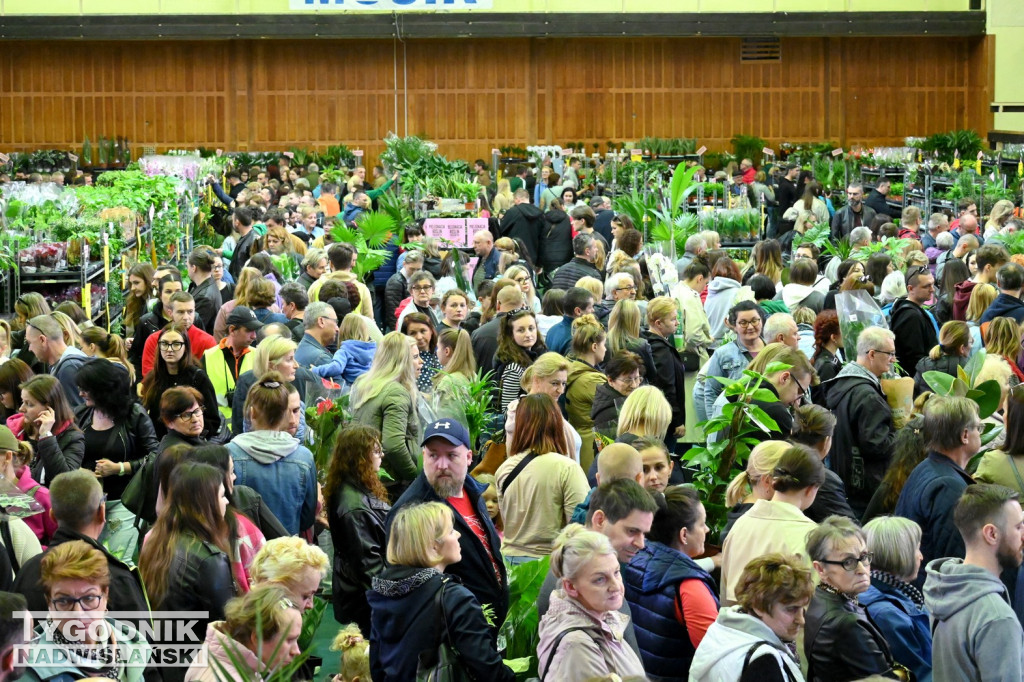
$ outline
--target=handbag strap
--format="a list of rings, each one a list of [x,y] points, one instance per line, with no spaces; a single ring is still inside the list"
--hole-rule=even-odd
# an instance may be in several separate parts
[[[0,518],[0,535],[5,546],[13,572],[16,574],[20,571],[20,566],[15,553],[12,536],[9,523],[9,517],[6,513],[2,513],[2,518]]]
[[[768,646],[774,649],[768,641],[759,641],[751,646],[747,651],[741,671],[741,677],[746,671],[752,659],[754,653],[763,646]],[[781,666],[788,682],[796,682],[788,666],[783,662]]]
[[[588,629],[584,627],[573,627],[564,630],[557,635],[554,641],[551,649],[548,655],[546,663],[544,667],[544,674],[540,676],[543,681],[549,671],[555,655],[560,644],[565,636],[572,632]]]
[[[443,598],[445,587],[449,579],[445,577],[442,577],[441,587],[436,593],[435,599],[441,615],[441,620],[443,624],[443,631],[441,635],[441,644],[446,643],[451,644],[451,641],[447,617]],[[453,651],[458,655],[457,651],[452,647]]]
[[[1007,454],[1012,470],[1017,482],[1020,489],[1024,491],[1024,481],[1021,476],[1014,460],[1013,455]]]
[[[503,482],[501,486],[501,492],[503,496],[511,484],[527,466],[530,463],[540,455],[536,452],[532,452],[522,459]]]

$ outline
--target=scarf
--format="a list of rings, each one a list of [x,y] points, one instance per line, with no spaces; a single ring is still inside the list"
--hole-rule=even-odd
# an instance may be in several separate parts
[[[859,602],[856,595],[850,595],[824,582],[820,582],[817,587],[830,594],[837,596],[846,601],[852,602],[856,606],[860,606]]]
[[[100,677],[119,680],[122,667],[120,649],[114,644],[112,639],[105,646],[98,644],[86,644],[82,642],[72,642],[64,637],[57,626],[53,624],[52,634],[54,642],[69,653],[71,662],[80,669],[88,673],[92,677]]]
[[[873,580],[877,580],[882,583],[896,590],[904,596],[910,599],[918,608],[923,608],[924,604],[924,599],[923,594],[919,588],[887,572],[879,570],[872,570],[870,575]]]

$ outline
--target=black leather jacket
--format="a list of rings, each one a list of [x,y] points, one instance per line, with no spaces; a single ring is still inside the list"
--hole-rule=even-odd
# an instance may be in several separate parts
[[[162,611],[208,611],[211,621],[224,620],[224,604],[234,596],[234,586],[229,557],[213,544],[203,542],[187,534],[179,542],[169,568],[168,589],[160,603],[152,606]]]
[[[370,631],[370,612],[365,593],[371,586],[371,579],[384,569],[386,544],[385,533],[385,523],[391,505],[359,487],[346,483],[331,494],[327,506],[329,526],[335,550],[333,560],[334,613],[338,622],[357,622],[364,633]]]
[[[883,635],[870,620],[860,605],[828,592],[818,585],[811,600],[805,617],[804,644],[809,666],[808,682],[847,682],[877,675],[897,679],[893,672],[893,659],[888,645]]]

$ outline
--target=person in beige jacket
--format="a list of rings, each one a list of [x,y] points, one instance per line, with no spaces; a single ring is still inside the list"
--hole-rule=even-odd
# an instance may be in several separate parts
[[[554,400],[548,394],[532,394],[519,400],[515,429],[508,452],[515,453],[499,466],[495,475],[505,534],[501,553],[513,564],[525,562],[551,554],[553,540],[569,521],[576,506],[585,499],[590,489],[586,476],[578,464],[568,456],[569,446],[566,441],[562,417]]]
[[[346,244],[333,244],[328,251],[328,257],[332,272],[323,275],[308,288],[308,296],[310,301],[319,301],[319,292],[324,283],[329,280],[354,283],[359,291],[360,297],[360,306],[354,311],[373,320],[373,306],[372,297],[368,288],[355,274],[352,270],[357,254],[353,246]]]
[[[758,499],[750,510],[736,521],[724,544],[721,573],[722,607],[737,604],[736,588],[743,570],[751,559],[773,552],[798,556],[809,568],[812,564],[805,545],[806,535],[817,525],[802,513],[813,503],[819,488],[825,479],[824,466],[815,452],[803,445],[794,445],[783,453],[770,475],[774,493],[771,500]]]

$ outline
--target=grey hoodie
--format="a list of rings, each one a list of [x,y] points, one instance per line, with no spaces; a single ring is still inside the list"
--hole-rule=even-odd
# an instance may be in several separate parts
[[[716,620],[707,631],[697,650],[689,671],[689,681],[694,682],[734,682],[739,679],[743,670],[743,663],[749,651],[759,643],[750,660],[766,656],[773,656],[778,662],[781,670],[788,669],[793,680],[803,680],[798,661],[790,650],[763,621],[742,611],[739,606],[723,607]]]
[[[231,441],[260,464],[272,464],[294,452],[300,445],[299,440],[284,431],[253,431],[237,435]]]
[[[932,617],[933,643],[933,682],[988,681],[1021,682],[1024,669],[1024,632],[1009,603],[1007,590],[999,578],[981,567],[964,564],[960,558],[939,558],[927,564],[924,592],[926,606]]]

